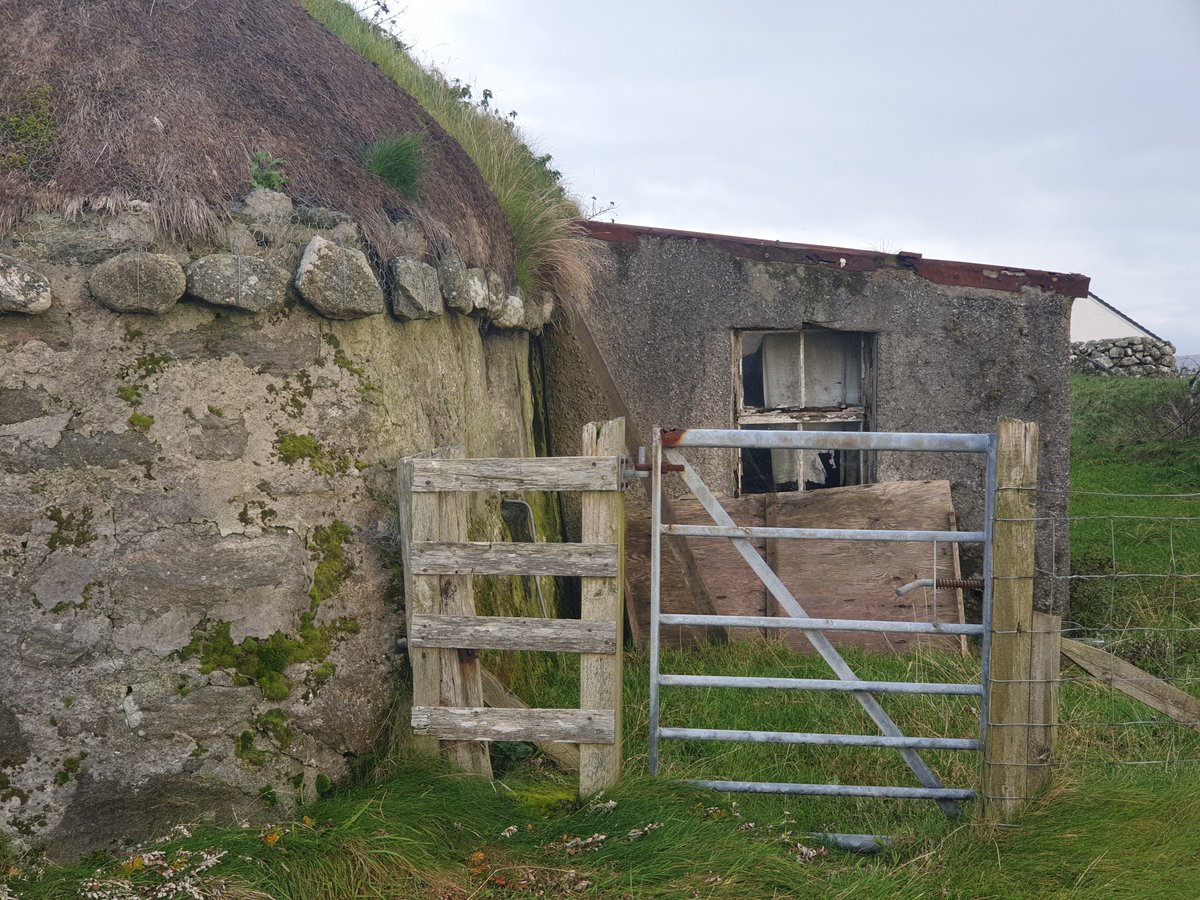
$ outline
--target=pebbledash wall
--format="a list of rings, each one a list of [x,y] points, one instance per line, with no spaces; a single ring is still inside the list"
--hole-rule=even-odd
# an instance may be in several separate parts
[[[375,742],[393,697],[397,638],[404,630],[390,513],[395,459],[440,445],[464,444],[469,455],[534,455],[536,416],[529,343],[550,312],[482,269],[467,269],[452,251],[433,256],[418,230],[400,225],[410,255],[388,261],[390,298],[372,271],[355,223],[328,209],[297,208],[282,194],[257,190],[233,211],[225,241],[214,247],[156,245],[146,207],[106,217],[32,214],[0,246],[0,790],[0,823],[21,842],[47,845],[58,858],[185,820],[263,816],[271,803],[315,794]],[[499,538],[496,511],[477,507],[473,527],[477,539]]]
[[[992,432],[1001,415],[1036,421],[1040,424],[1039,514],[1060,521],[1065,516],[1068,469],[1068,371],[1069,319],[1072,298],[1086,294],[1088,279],[1083,276],[925,259],[918,254],[889,254],[594,222],[586,224],[606,260],[592,299],[579,309],[608,365],[635,427],[647,436],[653,426],[737,428],[732,336],[738,330],[789,330],[815,327],[866,334],[870,341],[866,428],[877,431],[934,432]],[[575,362],[582,354],[566,326],[548,346],[548,377],[555,445],[563,454],[575,450],[581,423],[610,413],[606,398]],[[963,455],[880,453],[876,462],[878,480],[949,478],[961,528],[976,528],[982,525],[982,458]],[[709,486],[731,495],[738,489],[733,451],[706,451],[693,454]],[[1066,530],[1046,522],[1038,530],[1039,570],[1067,572]],[[1038,583],[1038,608],[1062,612],[1067,599],[1049,578]],[[964,548],[966,573],[978,572],[977,548]]]
[[[1142,336],[1072,342],[1070,357],[1072,371],[1111,376],[1138,377],[1175,377],[1178,373],[1175,356],[1175,347],[1171,342]]]

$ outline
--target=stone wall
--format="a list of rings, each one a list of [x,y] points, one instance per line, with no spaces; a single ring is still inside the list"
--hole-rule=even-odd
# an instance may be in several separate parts
[[[155,245],[144,209],[109,217],[32,217],[0,245],[0,674],[0,823],[21,842],[46,844],[58,858],[185,820],[262,817],[272,804],[314,794],[375,743],[395,693],[402,615],[393,520],[394,462],[400,456],[442,445],[464,444],[469,455],[535,455],[529,332],[539,330],[547,312],[486,271],[468,269],[452,252],[439,256],[414,229],[410,256],[389,261],[386,292],[369,263],[354,223],[329,210],[294,209],[285,196],[259,191],[235,210],[223,246]],[[472,530],[479,539],[499,537],[499,515],[477,499]]]
[[[1174,377],[1177,373],[1174,344],[1147,337],[1126,337],[1072,343],[1070,358],[1072,371],[1091,374],[1131,377]]]

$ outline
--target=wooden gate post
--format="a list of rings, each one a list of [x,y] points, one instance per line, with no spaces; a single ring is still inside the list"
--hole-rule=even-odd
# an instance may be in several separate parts
[[[1043,704],[1031,702],[1033,666],[1033,602],[1038,424],[1003,417],[998,423],[992,562],[993,578],[989,678],[987,686],[987,719],[984,730],[982,794],[985,816],[992,821],[1011,822],[1040,784],[1038,773],[1042,769],[1031,756],[1041,730],[1030,727]]]
[[[603,744],[580,743],[579,797],[589,797],[613,785],[618,779],[621,771],[623,638],[622,634],[623,614],[622,590],[624,582],[624,495],[622,491],[589,491],[582,493],[582,542],[586,544],[616,544],[618,548],[619,568],[617,577],[585,577],[581,579],[581,619],[616,623],[616,649],[614,654],[581,654],[581,709],[614,710],[614,742]],[[619,456],[625,452],[625,420],[621,418],[602,423],[590,423],[584,427],[582,449],[583,456]]]
[[[403,569],[406,623],[406,633],[412,635],[413,615],[431,615],[438,611],[436,579],[413,576],[409,562],[412,541],[432,540],[436,535],[437,499],[435,494],[421,494],[412,491],[413,473],[413,458],[402,458],[399,462],[397,472],[399,503],[398,507],[402,556],[405,562]],[[440,696],[440,667],[438,649],[409,647],[408,653],[413,677],[413,706],[438,706]],[[432,736],[414,734],[412,738],[415,749],[431,754],[437,753],[438,740]],[[424,455],[436,455],[436,451]]]

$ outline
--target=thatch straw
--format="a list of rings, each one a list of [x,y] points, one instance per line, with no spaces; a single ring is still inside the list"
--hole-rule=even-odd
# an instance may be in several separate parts
[[[515,275],[512,236],[501,209],[463,149],[406,94],[289,0],[90,0],[86,3],[44,0],[0,0],[0,235],[10,232],[23,215],[32,209],[120,209],[131,200],[149,200],[159,231],[177,238],[209,237],[222,226],[226,205],[248,193],[248,156],[260,150],[283,159],[288,192],[297,202],[340,209],[357,219],[382,257],[394,251],[389,221],[411,215],[452,242],[469,264],[489,267],[510,279]],[[418,210],[365,170],[367,148],[382,136],[423,130],[426,162]]]

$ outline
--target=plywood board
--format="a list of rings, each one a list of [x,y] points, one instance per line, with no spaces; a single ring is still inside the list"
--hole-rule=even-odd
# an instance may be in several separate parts
[[[810,615],[817,617],[960,623],[962,606],[957,591],[917,588],[898,598],[895,590],[915,580],[934,578],[935,566],[934,546],[926,542],[774,541],[775,571]],[[774,520],[781,527],[949,530],[954,521],[948,480],[885,483],[773,495]],[[826,634],[836,646],[859,646],[878,651],[905,652],[924,642],[947,649],[959,649],[959,638],[900,634],[830,632]],[[936,571],[939,578],[959,578],[953,545],[937,544]],[[783,639],[797,650],[809,646],[802,634],[789,633]],[[777,607],[771,614],[783,614]]]
[[[686,538],[711,596],[718,615],[767,615],[767,591],[725,538]],[[626,569],[629,588],[627,610],[635,646],[648,646],[650,605],[650,510],[648,504],[628,504],[626,514]],[[663,542],[663,613],[697,614],[697,610],[678,567]],[[722,500],[738,525],[764,525],[764,494]],[[664,625],[661,636],[664,646],[688,646],[706,639],[706,629]],[[711,524],[712,520],[696,500],[682,497],[674,502],[676,517],[679,524]],[[730,639],[743,639],[760,635],[755,629],[730,629]],[[765,552],[765,541],[754,541],[755,547]]]
[[[962,622],[961,592],[918,588],[898,598],[896,588],[934,574],[933,546],[925,543],[770,540],[754,543],[811,617]],[[948,481],[923,481],[831,488],[807,492],[722,498],[722,503],[738,525],[836,528],[955,529],[955,522]],[[782,612],[727,539],[687,538],[720,615],[778,615]],[[649,508],[630,505],[627,511],[626,543],[630,622],[636,644],[643,647],[649,636]],[[962,646],[957,637],[831,632],[827,635],[836,646],[863,646],[882,651],[903,652],[914,649],[920,640],[952,650]],[[696,613],[681,578],[664,552],[662,612]],[[687,646],[703,638],[703,630],[678,626],[663,626],[663,646]],[[676,500],[677,519],[681,524],[711,524],[711,519],[695,499]],[[952,545],[938,544],[937,573],[940,578],[957,578],[960,574]],[[778,638],[803,651],[810,646],[801,633],[789,633]],[[732,638],[762,638],[757,629],[732,629]]]

